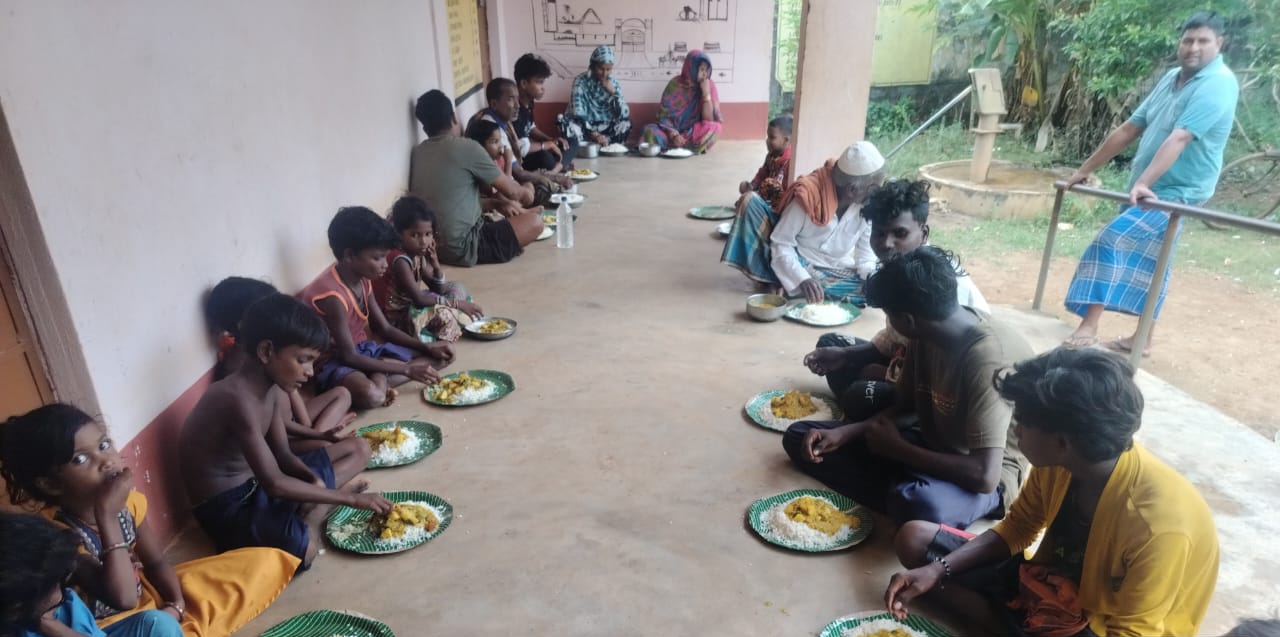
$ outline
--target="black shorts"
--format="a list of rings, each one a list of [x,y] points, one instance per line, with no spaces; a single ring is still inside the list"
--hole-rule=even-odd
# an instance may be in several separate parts
[[[507,263],[523,252],[510,220],[503,219],[498,221],[485,221],[481,227],[477,252],[477,264],[483,264]]]

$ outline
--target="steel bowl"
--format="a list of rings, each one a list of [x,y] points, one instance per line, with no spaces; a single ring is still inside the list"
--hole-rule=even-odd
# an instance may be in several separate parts
[[[499,340],[507,338],[515,334],[517,327],[517,322],[510,318],[491,316],[486,316],[462,327],[464,332],[468,335],[479,340]],[[482,325],[490,321],[501,319],[510,325],[510,329],[504,332],[495,334],[491,334],[480,332],[479,329]]]
[[[779,320],[786,312],[788,308],[788,303],[786,298],[780,295],[772,294],[755,294],[748,297],[746,301],[746,312],[753,319],[764,322]]]
[[[590,159],[598,158],[600,147],[598,143],[588,143],[579,147],[577,153],[577,158]]]
[[[662,152],[662,148],[656,144],[651,144],[643,141],[638,148],[638,152],[645,157],[656,157]]]

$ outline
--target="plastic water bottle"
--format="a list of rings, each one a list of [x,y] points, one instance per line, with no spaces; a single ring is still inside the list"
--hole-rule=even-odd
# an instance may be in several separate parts
[[[572,248],[574,244],[573,221],[573,213],[571,208],[567,202],[565,197],[562,196],[558,207],[556,211],[556,244],[558,248]]]

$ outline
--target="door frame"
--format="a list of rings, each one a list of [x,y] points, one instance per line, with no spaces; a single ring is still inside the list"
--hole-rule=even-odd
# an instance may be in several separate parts
[[[20,313],[31,330],[30,337],[32,349],[43,365],[52,399],[73,404],[90,414],[100,414],[99,404],[69,308],[17,152],[2,104],[0,104],[0,237],[12,276],[12,286],[16,313]]]

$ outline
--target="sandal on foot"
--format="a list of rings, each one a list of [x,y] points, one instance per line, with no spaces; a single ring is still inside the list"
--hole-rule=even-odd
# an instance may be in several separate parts
[[[1073,336],[1069,337],[1062,342],[1062,346],[1071,349],[1083,349],[1093,347],[1099,344],[1099,338],[1096,336]]]
[[[1127,355],[1132,353],[1132,347],[1121,338],[1116,338],[1100,343],[1101,347],[1110,351]],[[1151,354],[1149,346],[1141,355],[1145,358],[1149,358]]]

